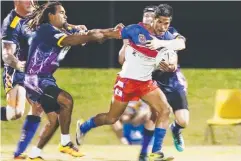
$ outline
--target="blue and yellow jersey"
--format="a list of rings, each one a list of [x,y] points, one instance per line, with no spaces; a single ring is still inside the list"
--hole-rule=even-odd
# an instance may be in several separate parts
[[[17,26],[20,20],[24,18],[22,17],[21,16],[17,14],[15,10],[12,10],[7,16],[4,20],[2,26],[2,30],[1,32],[2,36],[2,40],[3,42],[6,41],[14,43],[16,43],[13,38],[13,34],[12,34],[15,29]]]
[[[21,21],[24,21],[24,18],[17,14],[15,10],[12,10],[3,21],[1,33],[2,35],[2,42],[5,43],[12,43],[16,45],[16,52],[14,53],[17,58],[21,61],[25,61],[27,57],[28,50],[28,46],[26,42],[28,38],[24,37],[27,35],[23,35],[21,30],[20,29],[19,25]],[[24,73],[21,72],[13,68],[6,64],[4,64],[3,80],[6,93],[11,89],[17,84],[23,84],[24,77]]]
[[[26,61],[29,47],[29,40],[32,34],[33,34],[28,25],[26,19],[18,15],[15,11],[16,10],[12,10],[6,18],[4,19],[2,27],[2,41],[4,42],[17,44],[15,45],[17,46],[15,56],[21,61]]]

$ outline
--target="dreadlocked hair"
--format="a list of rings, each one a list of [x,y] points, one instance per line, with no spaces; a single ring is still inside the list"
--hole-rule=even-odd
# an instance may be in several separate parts
[[[38,26],[39,26],[44,23],[49,23],[49,16],[48,18],[49,13],[54,14],[56,13],[56,6],[61,5],[63,5],[60,2],[56,1],[50,1],[52,2],[48,2],[40,6],[36,7],[35,11],[30,15],[27,17],[29,24],[29,28],[32,30],[36,30]]]

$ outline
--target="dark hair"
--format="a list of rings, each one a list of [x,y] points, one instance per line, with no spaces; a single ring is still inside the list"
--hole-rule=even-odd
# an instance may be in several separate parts
[[[143,13],[150,12],[156,12],[157,6],[151,5],[150,6],[146,6],[143,11]]]
[[[54,14],[56,13],[56,6],[61,5],[63,5],[60,2],[56,1],[50,1],[52,2],[48,2],[38,7],[31,15],[27,17],[29,22],[30,21],[31,21],[30,24],[30,29],[33,30],[34,30],[39,26],[44,23],[49,23],[49,16],[48,18],[49,13]]]
[[[172,20],[173,13],[173,9],[170,5],[166,4],[160,4],[157,8],[156,13],[156,17],[162,16],[166,17],[170,17]]]

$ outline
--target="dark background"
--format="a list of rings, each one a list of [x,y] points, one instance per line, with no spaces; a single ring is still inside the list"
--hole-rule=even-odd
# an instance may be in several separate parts
[[[172,24],[177,30],[187,38],[186,49],[179,53],[179,61],[182,67],[193,68],[234,68],[241,67],[241,2],[201,2],[166,2],[174,7],[174,18]],[[97,2],[91,1],[87,2],[75,1],[64,1],[62,5],[66,8],[69,23],[76,24],[85,24],[89,29],[98,28],[107,28],[112,27],[121,22],[126,25],[136,23],[142,20],[142,10],[147,5],[157,5],[164,2],[137,1],[129,2]],[[97,68],[120,67],[117,60],[118,58],[118,52],[122,44],[122,40],[108,40],[108,41],[100,45],[96,43],[89,44],[84,47],[72,47],[65,59],[61,64],[63,67],[89,67]],[[1,2],[1,23],[10,10],[13,8],[13,2],[5,2]]]

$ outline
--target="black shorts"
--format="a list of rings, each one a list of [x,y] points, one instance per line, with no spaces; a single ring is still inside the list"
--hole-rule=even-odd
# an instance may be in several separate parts
[[[173,113],[174,112],[181,109],[187,109],[188,111],[188,104],[186,94],[187,93],[183,90],[175,90],[177,91],[168,92],[164,92],[165,96],[166,95],[168,102],[172,108],[173,109]]]
[[[58,95],[59,95],[62,90],[56,86],[48,86],[43,90],[43,94],[40,97],[39,101],[42,106],[43,109],[45,113],[56,112],[58,112],[60,109],[60,107],[58,103],[57,102]]]

